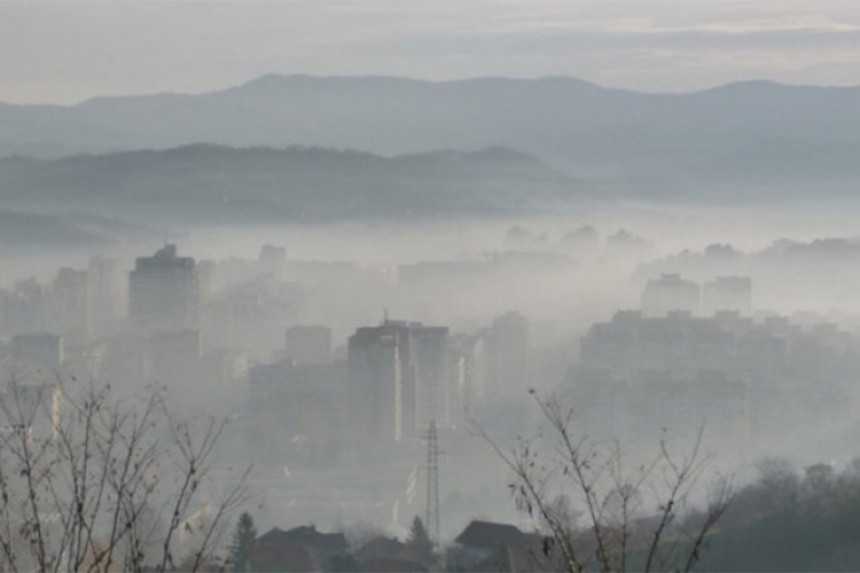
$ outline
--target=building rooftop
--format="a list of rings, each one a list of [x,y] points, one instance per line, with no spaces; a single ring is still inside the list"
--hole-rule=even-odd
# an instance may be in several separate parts
[[[454,541],[462,545],[494,549],[504,546],[520,546],[526,544],[529,540],[529,536],[513,525],[483,521],[473,520]]]
[[[177,246],[173,244],[169,244],[159,249],[152,257],[138,257],[135,262],[135,270],[140,271],[147,270],[184,269],[193,270],[196,261],[190,257],[177,257]]]

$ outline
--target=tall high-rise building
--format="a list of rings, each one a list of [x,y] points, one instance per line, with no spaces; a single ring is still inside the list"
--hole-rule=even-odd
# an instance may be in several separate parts
[[[527,379],[529,335],[529,322],[527,317],[515,312],[509,312],[495,319],[491,327],[484,332],[487,364],[484,372],[486,379],[483,384],[483,391],[499,397],[523,397],[528,387]]]
[[[433,421],[438,428],[450,426],[449,397],[448,343],[448,327],[435,327],[415,326],[410,329],[411,341],[410,365],[413,376],[415,392],[415,429],[425,430]]]
[[[471,411],[484,398],[482,383],[485,379],[480,375],[482,363],[478,360],[483,339],[480,335],[473,335],[459,334],[450,337],[448,345],[448,387],[448,405],[449,415],[452,424],[457,425],[468,419],[471,415]]]
[[[135,325],[148,330],[186,328],[197,328],[199,308],[199,288],[194,259],[189,257],[178,257],[176,246],[171,244],[162,248],[151,257],[140,257],[136,259],[135,268],[130,274],[129,287],[129,316]]]
[[[93,257],[89,259],[88,270],[88,278],[90,285],[91,308],[93,328],[97,334],[104,334],[121,317],[126,315],[126,304],[127,286],[119,263],[116,259]],[[91,304],[94,300],[98,304]]]
[[[416,322],[386,320],[380,326],[359,328],[348,341],[348,373],[350,404],[350,422],[357,436],[379,444],[387,444],[417,435],[416,431],[426,428],[430,421],[435,419],[439,425],[448,425],[448,378],[447,347],[448,329],[444,327],[428,327]]]
[[[360,328],[348,340],[348,376],[349,420],[353,435],[366,442],[386,445],[404,438],[404,395],[412,391],[407,387],[410,377],[404,375],[403,353],[408,344],[405,330],[386,326]]]
[[[674,311],[688,312],[693,316],[698,316],[700,311],[700,290],[698,284],[685,280],[678,274],[663,274],[659,279],[649,281],[642,294],[642,313],[647,317],[663,317]]]
[[[730,276],[728,277],[719,277],[712,281],[706,282],[703,286],[702,303],[704,316],[712,316],[723,311],[737,312],[748,317],[752,311],[752,280],[748,277]]]
[[[260,269],[264,272],[269,273],[276,277],[282,277],[286,263],[286,248],[266,244],[262,247],[259,256],[259,263]]]
[[[73,344],[87,343],[92,332],[91,297],[90,283],[87,270],[78,270],[63,267],[59,270],[49,289],[48,314],[51,329],[61,333],[65,340]]]

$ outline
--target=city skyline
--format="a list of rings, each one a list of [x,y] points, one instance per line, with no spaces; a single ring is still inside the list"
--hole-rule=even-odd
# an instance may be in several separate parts
[[[0,219],[0,566],[0,570],[263,571],[655,571],[860,570],[855,532],[860,528],[860,194],[860,1],[852,0],[0,0]]]

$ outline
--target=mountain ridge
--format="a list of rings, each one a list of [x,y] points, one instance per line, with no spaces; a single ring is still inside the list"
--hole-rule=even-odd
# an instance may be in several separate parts
[[[537,83],[558,82],[610,91],[646,96],[661,96],[686,97],[756,86],[774,88],[800,89],[814,91],[860,91],[860,84],[848,86],[840,85],[828,85],[796,84],[767,79],[755,79],[739,80],[702,88],[685,91],[653,91],[605,85],[570,75],[550,75],[534,77],[494,76],[479,76],[467,78],[436,80],[404,76],[369,74],[347,75],[317,75],[305,73],[267,73],[233,85],[201,91],[188,92],[166,91],[93,96],[74,103],[13,103],[0,100],[0,107],[21,108],[73,108],[107,100],[131,100],[149,98],[171,98],[184,99],[236,91],[263,86],[267,87],[288,81],[305,80],[313,80],[320,83],[329,82],[372,81],[393,81],[405,83],[442,86],[446,85],[496,81],[516,83]]]
[[[842,197],[853,194],[860,179],[860,124],[860,88],[828,87],[798,87],[772,82],[742,82],[687,94],[653,94],[606,88],[574,78],[554,76],[539,79],[483,78],[437,82],[389,76],[333,77],[267,75],[228,89],[206,93],[100,98],[72,107],[0,107],[0,156],[20,154],[52,158],[84,152],[103,153],[137,149],[167,149],[202,141],[234,147],[260,146],[287,147],[295,145],[363,150],[385,156],[414,154],[436,149],[475,149],[498,146],[518,149],[573,177],[585,178],[628,198],[650,201],[691,200],[742,202],[748,197],[813,197],[817,188]]]
[[[0,159],[0,201],[11,208],[54,214],[85,203],[96,216],[130,218],[141,223],[164,221],[196,225],[216,222],[243,223],[312,221],[317,222],[359,219],[423,218],[439,216],[488,215],[517,212],[536,212],[546,205],[575,203],[587,194],[582,183],[558,172],[529,155],[507,148],[490,148],[466,152],[443,150],[420,154],[385,157],[361,151],[296,146],[283,149],[262,146],[239,148],[201,143],[164,150],[143,150],[104,154],[82,154],[53,160],[22,157]]]

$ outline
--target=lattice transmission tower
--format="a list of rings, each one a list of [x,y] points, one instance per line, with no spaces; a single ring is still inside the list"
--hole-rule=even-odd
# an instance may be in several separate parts
[[[438,469],[439,454],[438,435],[434,418],[430,422],[426,438],[427,442],[427,463],[426,498],[425,519],[426,529],[434,546],[439,543],[440,533],[439,504]]]

